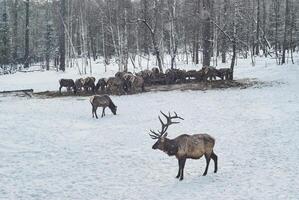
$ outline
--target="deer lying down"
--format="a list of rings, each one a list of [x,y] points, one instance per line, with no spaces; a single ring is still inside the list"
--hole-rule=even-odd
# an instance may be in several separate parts
[[[206,161],[206,167],[203,176],[207,175],[210,159],[213,159],[214,163],[214,173],[218,172],[217,171],[217,155],[213,151],[215,143],[215,139],[207,134],[200,134],[190,135],[184,134],[177,137],[173,139],[167,139],[167,130],[170,125],[180,123],[178,122],[171,122],[172,119],[184,119],[175,114],[175,116],[167,115],[162,112],[161,113],[168,121],[164,124],[159,115],[159,120],[162,125],[162,129],[157,133],[151,130],[150,135],[152,139],[159,139],[152,147],[154,149],[158,149],[166,153],[170,156],[174,156],[178,159],[179,169],[176,178],[179,178],[179,180],[183,180],[184,174],[184,168],[186,159],[200,159],[204,154]]]
[[[97,120],[98,119],[97,112],[96,112],[98,107],[103,107],[102,114],[101,118],[102,117],[105,116],[105,111],[106,107],[109,107],[111,111],[114,115],[116,115],[117,107],[112,101],[110,97],[107,95],[95,95],[91,97],[90,98],[90,102],[92,106],[92,117],[96,116]]]

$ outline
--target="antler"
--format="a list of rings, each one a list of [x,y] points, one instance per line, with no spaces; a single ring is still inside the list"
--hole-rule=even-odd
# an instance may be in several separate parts
[[[173,122],[172,119],[179,119],[184,120],[183,118],[178,116],[176,112],[173,113],[176,115],[172,116],[171,116],[170,112],[167,114],[169,115],[167,115],[161,111],[160,111],[161,113],[166,119],[167,120],[165,124],[160,117],[159,115],[158,118],[160,122],[162,127],[161,126],[161,131],[158,131],[158,133],[152,130],[149,131],[153,134],[149,134],[152,139],[158,139],[162,137],[163,135],[166,136],[167,136],[167,133],[166,132],[168,128],[171,124],[177,124],[181,122]]]

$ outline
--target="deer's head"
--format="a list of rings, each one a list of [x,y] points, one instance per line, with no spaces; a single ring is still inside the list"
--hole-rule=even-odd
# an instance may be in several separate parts
[[[158,149],[168,154],[169,156],[174,155],[176,154],[178,150],[178,146],[174,141],[167,138],[167,131],[168,127],[172,124],[177,124],[180,122],[173,122],[172,119],[179,119],[183,120],[184,119],[180,117],[174,112],[175,116],[171,116],[170,112],[168,115],[165,114],[161,111],[160,111],[162,115],[167,119],[166,123],[163,122],[160,116],[158,117],[162,127],[160,131],[156,132],[152,130],[150,130],[151,133],[149,134],[152,139],[157,140],[155,144],[151,148],[155,150]]]

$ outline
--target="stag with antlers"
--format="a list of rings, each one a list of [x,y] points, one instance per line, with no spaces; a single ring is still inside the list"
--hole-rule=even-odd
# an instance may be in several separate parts
[[[207,174],[210,161],[212,158],[214,162],[214,173],[218,172],[217,171],[217,155],[213,151],[215,143],[215,139],[207,134],[198,134],[190,135],[184,134],[177,137],[173,139],[167,139],[167,130],[170,125],[174,124],[178,124],[179,122],[171,120],[175,119],[179,119],[183,120],[183,118],[179,117],[175,111],[172,117],[170,113],[167,115],[161,111],[161,114],[167,119],[166,123],[163,122],[160,116],[158,117],[161,124],[162,125],[161,130],[156,132],[150,129],[150,134],[151,138],[158,141],[151,148],[155,150],[158,149],[166,153],[170,156],[175,156],[178,160],[179,169],[176,178],[179,178],[179,180],[183,180],[184,174],[184,168],[186,159],[200,159],[204,154],[206,161],[206,167],[203,176]]]

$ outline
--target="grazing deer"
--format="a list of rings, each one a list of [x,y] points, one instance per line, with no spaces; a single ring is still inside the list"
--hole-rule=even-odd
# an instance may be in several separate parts
[[[107,81],[106,91],[109,93],[121,95],[126,93],[124,89],[124,83],[123,79],[118,78],[114,77],[110,77]]]
[[[151,69],[153,70],[151,70],[153,74],[154,77],[159,76],[160,72],[159,68],[155,67],[153,68]]]
[[[130,81],[130,85],[133,92],[139,92],[137,91],[144,92],[145,92],[145,88],[144,79],[140,76],[132,76],[129,81]]]
[[[59,92],[61,95],[61,91],[62,87],[66,87],[68,91],[69,90],[71,89],[69,88],[73,88],[73,90],[75,95],[77,91],[76,88],[75,82],[71,79],[60,79],[59,82],[60,86],[59,88]]]
[[[122,77],[122,78],[124,82],[124,89],[126,92],[130,92],[132,88],[131,89],[132,85],[130,80],[135,76],[131,73],[125,73]]]
[[[232,80],[232,70],[229,68],[221,68],[217,70],[220,75],[221,75],[221,79],[224,80],[224,79],[227,80]]]
[[[196,75],[197,71],[195,70],[190,70],[186,72],[186,79],[191,80],[191,79],[196,77]]]
[[[185,70],[175,69],[167,69],[165,73],[166,79],[166,84],[170,84],[181,83],[185,82],[186,78],[186,72]]]
[[[110,97],[107,95],[95,95],[91,97],[90,98],[90,102],[92,106],[92,117],[96,116],[97,120],[98,119],[97,112],[96,112],[98,107],[102,107],[103,108],[101,117],[105,116],[105,111],[106,107],[109,107],[111,111],[114,115],[116,115],[117,107],[112,101]]]
[[[204,154],[206,161],[206,167],[203,176],[207,175],[210,159],[213,159],[214,163],[214,173],[218,172],[217,171],[217,155],[213,152],[213,148],[215,144],[215,139],[207,134],[200,134],[190,135],[184,134],[177,137],[173,139],[167,139],[167,130],[170,125],[180,123],[178,122],[173,122],[172,119],[179,119],[183,120],[183,118],[179,117],[176,112],[174,116],[164,114],[162,111],[161,113],[167,120],[166,124],[162,120],[159,115],[159,120],[162,126],[161,131],[156,132],[150,129],[150,135],[152,139],[158,140],[152,147],[152,149],[158,149],[166,153],[170,156],[174,156],[178,159],[179,169],[176,178],[179,178],[179,180],[183,180],[184,174],[184,169],[185,163],[187,158],[194,159],[200,159]]]
[[[77,91],[81,91],[84,84],[84,79],[82,78],[78,78],[80,79],[76,79],[75,84]]]
[[[144,79],[144,83],[147,85],[151,85],[152,84],[153,72],[149,70],[144,70],[140,72],[135,74],[136,76],[140,76]]]
[[[84,83],[83,86],[85,91],[86,91],[87,93],[90,88],[91,90],[94,94],[95,90],[95,78],[93,77],[87,77],[84,79]]]
[[[95,87],[95,91],[98,91],[101,87],[101,92],[104,92],[107,85],[107,83],[105,79],[106,78],[103,78],[99,79]]]
[[[208,66],[205,66],[202,68],[204,76],[204,81],[207,81],[209,79],[210,81],[215,80],[216,80],[217,72],[216,68]]]
[[[123,78],[123,75],[127,73],[125,72],[117,72],[115,75],[116,78]]]

